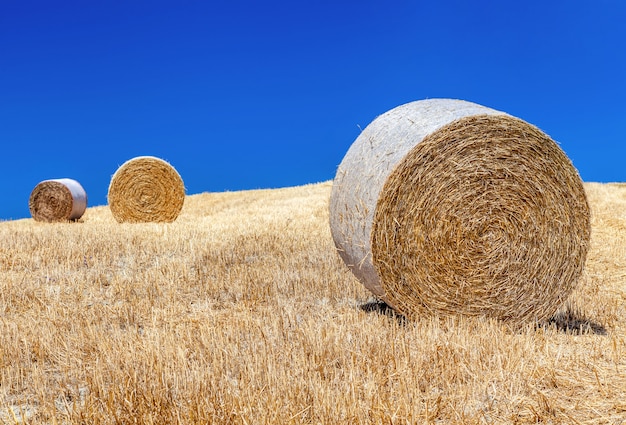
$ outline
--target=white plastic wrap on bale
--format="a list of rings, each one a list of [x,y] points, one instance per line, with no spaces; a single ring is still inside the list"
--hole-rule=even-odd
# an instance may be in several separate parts
[[[80,183],[75,180],[67,178],[63,178],[61,179],[54,180],[64,185],[69,189],[73,199],[72,210],[69,219],[74,220],[81,218],[85,211],[87,206],[87,196],[86,192]]]

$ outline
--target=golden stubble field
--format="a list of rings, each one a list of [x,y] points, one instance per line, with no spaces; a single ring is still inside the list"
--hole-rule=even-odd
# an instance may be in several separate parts
[[[201,194],[188,196],[178,221],[170,224],[117,224],[106,206],[89,208],[79,223],[45,224],[28,219],[0,223],[0,423],[64,424],[195,423],[274,424],[569,423],[626,424],[626,185],[585,183],[592,211],[592,243],[584,279],[561,313],[550,322],[515,330],[492,320],[426,317],[410,323],[380,306],[349,272],[335,252],[328,224],[328,204],[331,182],[283,189]]]

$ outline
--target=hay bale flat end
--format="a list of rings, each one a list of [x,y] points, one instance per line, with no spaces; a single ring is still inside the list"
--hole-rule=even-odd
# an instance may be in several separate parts
[[[108,201],[112,214],[118,222],[173,222],[178,216],[182,209],[185,198],[185,190],[183,180],[173,166],[162,159],[150,156],[141,156],[129,160],[120,166],[112,177],[108,191]]]

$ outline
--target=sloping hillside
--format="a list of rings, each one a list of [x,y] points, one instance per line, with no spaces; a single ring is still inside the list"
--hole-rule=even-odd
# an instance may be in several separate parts
[[[363,423],[626,423],[626,185],[585,183],[592,211],[592,245],[584,278],[561,314],[550,323],[514,331],[499,322],[458,318],[405,322],[385,309],[351,276],[335,252],[328,225],[328,204],[331,182],[281,189],[188,195],[179,220],[170,224],[117,224],[107,207],[91,207],[78,223],[44,224],[29,219],[0,223],[0,422],[57,423]]]

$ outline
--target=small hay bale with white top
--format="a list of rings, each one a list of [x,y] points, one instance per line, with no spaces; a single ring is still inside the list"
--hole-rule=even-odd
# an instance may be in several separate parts
[[[77,180],[66,178],[56,179],[45,180],[37,184],[30,194],[29,201],[29,208],[31,215],[36,221],[45,222],[57,222],[77,220],[81,218],[87,207],[87,195],[81,184]]]

